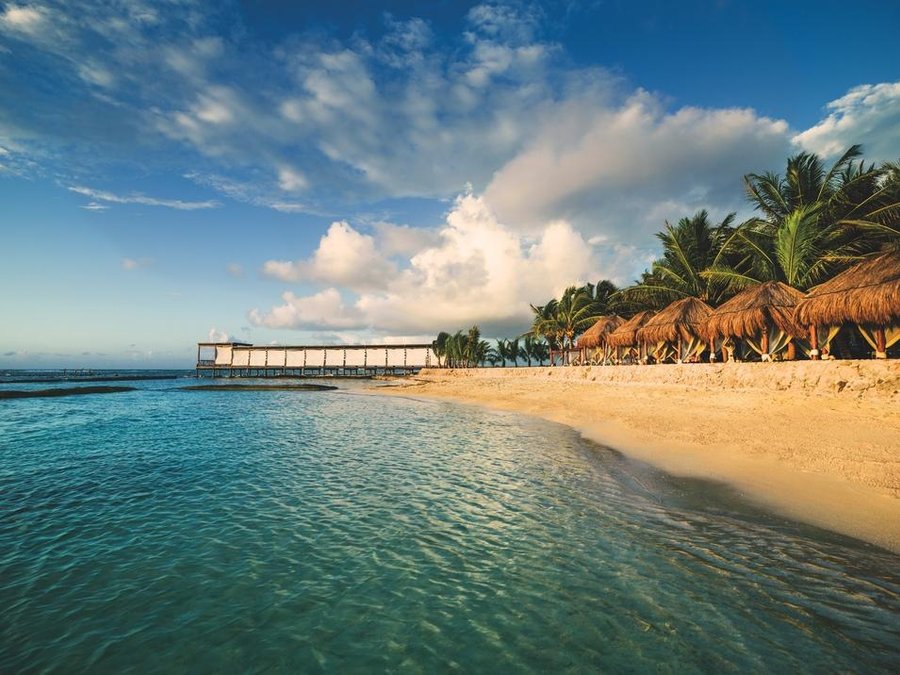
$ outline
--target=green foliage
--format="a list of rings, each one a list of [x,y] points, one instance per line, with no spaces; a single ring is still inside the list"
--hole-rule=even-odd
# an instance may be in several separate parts
[[[803,291],[824,281],[864,257],[887,247],[900,246],[900,164],[865,165],[861,158],[861,147],[854,145],[827,170],[819,156],[802,152],[788,159],[784,176],[773,172],[747,174],[744,178],[747,197],[761,215],[733,227],[733,213],[717,225],[710,225],[706,211],[681,219],[675,227],[666,222],[665,230],[656,235],[663,247],[663,254],[637,282],[612,298],[626,315],[644,309],[658,310],[681,297],[693,296],[716,307],[747,286],[775,279]]]
[[[544,305],[539,306],[531,305],[534,316],[531,330],[525,335],[535,339],[543,339],[547,345],[547,355],[543,358],[549,358],[549,349],[556,350],[572,348],[576,337],[594,323],[598,317],[611,313],[616,305],[617,287],[609,280],[603,280],[595,284],[589,283],[581,287],[571,286],[567,288],[559,299],[552,299]],[[527,354],[521,357],[528,359]]]

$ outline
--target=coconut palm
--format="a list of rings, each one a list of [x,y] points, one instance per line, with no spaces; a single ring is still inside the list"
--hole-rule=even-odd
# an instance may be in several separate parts
[[[432,343],[432,350],[438,361],[438,368],[442,367],[441,359],[446,356],[447,350],[447,341],[451,336],[447,333],[442,331]]]
[[[826,171],[820,157],[809,153],[800,153],[788,159],[784,178],[777,173],[749,174],[744,179],[748,197],[763,217],[750,219],[735,230],[725,246],[733,256],[730,264],[715,264],[703,275],[712,282],[726,283],[733,292],[759,282],[779,281],[801,291],[805,291],[900,236],[900,168],[891,164],[866,166],[861,159],[861,146],[853,145]]]
[[[707,268],[725,265],[728,254],[725,244],[731,239],[734,229],[732,225],[735,214],[731,213],[716,225],[710,224],[708,211],[700,210],[694,216],[680,219],[675,227],[666,221],[665,230],[655,235],[663,244],[663,254],[637,284],[625,289],[615,297],[634,309],[660,309],[681,298],[694,297],[712,305],[718,304],[726,295],[728,284],[720,279],[703,276]]]

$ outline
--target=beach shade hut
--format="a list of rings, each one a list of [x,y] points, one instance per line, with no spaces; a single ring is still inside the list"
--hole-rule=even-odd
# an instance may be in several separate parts
[[[770,281],[747,288],[713,311],[706,323],[706,336],[715,345],[717,340],[724,341],[730,338],[739,338],[764,361],[769,361],[786,351],[789,359],[794,358],[794,346],[791,339],[805,337],[806,331],[794,321],[793,314],[797,304],[804,297],[803,293],[778,281]]]
[[[592,326],[579,337],[576,343],[576,347],[580,352],[581,363],[595,363],[606,364],[612,360],[613,350],[607,343],[607,337],[624,322],[622,318],[614,314],[599,317]]]
[[[610,348],[623,352],[623,356],[630,356],[635,362],[641,362],[646,356],[642,343],[638,341],[637,332],[656,314],[649,309],[638,313],[623,323],[607,337],[607,343]]]
[[[669,305],[647,321],[644,326],[637,331],[637,339],[647,344],[651,354],[658,363],[673,359],[678,363],[697,360],[706,348],[705,325],[713,310],[707,304],[696,298],[686,297]]]
[[[900,251],[892,251],[864,261],[835,276],[830,280],[812,288],[804,299],[798,302],[794,315],[795,321],[803,326],[809,326],[811,357],[816,358],[820,344],[818,327],[837,327],[846,322],[851,322],[857,325],[862,335],[874,350],[876,358],[887,358],[887,350],[900,339]]]

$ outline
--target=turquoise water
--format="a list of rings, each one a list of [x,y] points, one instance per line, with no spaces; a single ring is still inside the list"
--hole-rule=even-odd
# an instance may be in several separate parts
[[[585,441],[569,429],[528,418],[462,406],[359,394],[354,385],[337,392],[186,392],[167,381],[139,383],[135,393],[0,402],[0,671],[101,672],[585,672],[896,672],[900,657],[900,556],[756,511],[724,489],[706,483],[673,479]]]

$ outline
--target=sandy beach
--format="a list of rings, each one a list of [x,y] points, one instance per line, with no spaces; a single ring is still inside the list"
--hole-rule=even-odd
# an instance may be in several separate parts
[[[900,554],[900,363],[891,361],[702,364],[645,366],[494,368],[463,370],[424,369],[415,380],[381,390],[391,394],[452,400],[535,415],[576,428],[587,438],[676,475],[700,477],[727,483],[749,499],[792,518],[855,537]]]

